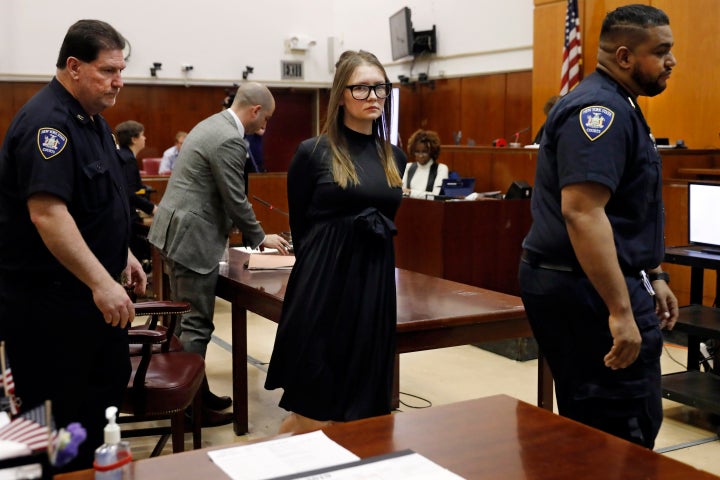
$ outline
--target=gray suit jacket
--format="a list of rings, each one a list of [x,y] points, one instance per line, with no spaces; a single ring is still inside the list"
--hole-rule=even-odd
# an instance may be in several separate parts
[[[255,248],[263,241],[265,234],[256,218],[245,192],[244,169],[247,153],[247,146],[230,112],[223,111],[204,120],[194,127],[186,138],[175,165],[166,190],[156,212],[148,237],[149,241],[169,258],[198,273],[207,274],[216,267],[224,252],[230,230],[234,224],[242,231],[244,240]]]

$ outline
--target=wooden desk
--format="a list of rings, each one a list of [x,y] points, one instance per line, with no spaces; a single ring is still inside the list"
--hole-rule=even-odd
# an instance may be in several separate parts
[[[397,267],[513,295],[519,295],[518,268],[523,239],[529,230],[531,223],[530,200],[506,200],[488,199],[473,201],[440,201],[404,198],[395,219],[398,232],[395,242]]]
[[[146,175],[141,177],[141,181],[143,184],[153,188],[156,191],[151,193],[150,199],[153,203],[158,204],[162,198],[166,190],[168,182],[170,175]]]
[[[500,395],[334,425],[322,430],[332,439],[362,458],[411,449],[468,480],[499,479],[509,480],[534,479],[576,480],[637,479],[670,480],[707,480],[720,478],[649,450],[507,396]],[[135,480],[171,480],[227,478],[221,470],[211,462],[205,449],[137,461],[135,465]],[[92,470],[56,476],[55,480],[93,480]]]
[[[396,268],[397,304],[397,343],[398,353],[403,353],[532,335],[520,298]],[[289,271],[249,271],[243,268],[248,254],[232,249],[229,265],[222,265],[216,295],[232,303],[232,340],[234,428],[237,435],[248,432],[247,335],[247,310],[251,311],[270,320],[279,322]],[[538,403],[552,409],[552,380],[542,361],[539,361]],[[396,356],[395,392],[398,386],[399,361]]]
[[[688,266],[691,266],[690,291],[690,303],[700,305],[703,303],[704,269],[713,269],[720,275],[720,255],[703,252],[704,247],[692,245],[690,246],[678,246],[666,248],[665,253],[664,262],[669,263]],[[716,287],[715,304],[720,300],[720,282],[716,281]]]

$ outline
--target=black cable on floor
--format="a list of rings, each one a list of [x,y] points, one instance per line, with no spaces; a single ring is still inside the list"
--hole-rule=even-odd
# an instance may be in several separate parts
[[[667,344],[664,343],[663,346],[665,352],[671,360],[685,369],[687,369],[687,366],[683,364],[672,356],[668,348]]]
[[[714,354],[707,355],[709,356],[702,355],[700,361],[704,368],[706,373],[713,370],[707,361],[714,360]],[[676,359],[671,355],[666,343],[664,343],[663,347],[666,353],[671,360],[680,366],[687,371],[687,366]]]
[[[426,405],[412,405],[405,402],[399,399],[399,403],[404,406],[409,408],[418,409],[427,408],[432,406],[432,402],[422,397],[415,395],[403,392],[399,392],[399,394],[411,397],[419,400],[426,403]]]

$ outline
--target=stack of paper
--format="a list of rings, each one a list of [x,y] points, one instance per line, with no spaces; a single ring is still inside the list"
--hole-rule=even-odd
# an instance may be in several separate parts
[[[291,255],[280,255],[272,253],[252,253],[249,258],[247,269],[250,270],[291,270],[295,262],[295,256]]]
[[[396,480],[400,479],[427,480],[456,480],[462,478],[417,453],[407,450],[361,460],[359,457],[330,439],[321,431],[247,445],[208,452],[212,461],[234,480],[285,480],[296,479],[351,480],[371,478],[375,480]]]

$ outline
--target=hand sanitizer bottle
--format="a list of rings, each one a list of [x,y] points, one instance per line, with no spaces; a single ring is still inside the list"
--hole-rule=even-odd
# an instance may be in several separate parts
[[[120,429],[118,424],[116,423],[117,407],[111,406],[106,409],[106,416],[108,423],[104,430],[104,444],[97,448],[95,452],[94,471],[95,469],[95,480],[128,480],[132,479],[132,471],[131,466],[132,458],[129,443],[126,441],[121,441]]]

